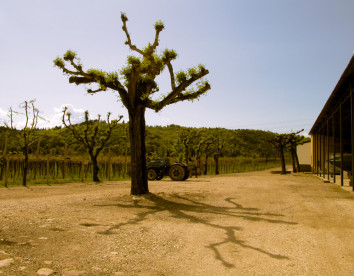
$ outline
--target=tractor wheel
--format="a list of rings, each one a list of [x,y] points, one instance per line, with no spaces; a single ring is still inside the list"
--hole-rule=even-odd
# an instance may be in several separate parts
[[[185,168],[185,172],[186,172],[184,177],[183,180],[184,181],[188,179],[190,175],[190,171],[189,168]]]
[[[174,181],[182,181],[184,178],[186,173],[184,168],[180,165],[173,165],[169,170],[169,174],[170,178]]]
[[[148,180],[152,180],[151,181],[156,179],[157,178],[157,174],[155,170],[151,169],[150,168],[147,172],[147,176]]]

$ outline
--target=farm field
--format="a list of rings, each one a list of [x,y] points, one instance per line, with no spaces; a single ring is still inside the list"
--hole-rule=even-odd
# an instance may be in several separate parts
[[[27,176],[28,185],[41,184],[53,184],[75,182],[92,182],[92,163],[87,156],[76,156],[65,158],[58,156],[37,156],[29,155],[29,166]],[[223,174],[263,170],[273,168],[279,165],[280,161],[273,158],[266,159],[264,158],[240,157],[223,157],[219,159],[219,173]],[[104,156],[98,159],[100,169],[99,174],[99,178],[104,181],[119,180],[125,180],[129,179],[130,163],[130,158],[122,156]],[[0,186],[17,186],[22,184],[23,172],[23,156],[10,156],[0,160]],[[207,174],[214,174],[215,170],[215,161],[210,157],[207,163]],[[198,171],[201,175],[205,173],[205,159],[201,159],[202,163]],[[168,159],[172,162],[178,162],[177,158],[173,157]],[[196,162],[190,162],[189,164],[192,168]]]
[[[37,275],[38,271],[53,275],[354,275],[354,193],[344,190],[335,184],[325,182],[314,176],[300,173],[284,175],[272,174],[268,171],[190,178],[184,182],[174,182],[167,178],[149,183],[151,194],[146,196],[130,196],[130,181],[103,182],[99,184],[77,183],[49,186],[12,187],[0,190],[0,275]]]

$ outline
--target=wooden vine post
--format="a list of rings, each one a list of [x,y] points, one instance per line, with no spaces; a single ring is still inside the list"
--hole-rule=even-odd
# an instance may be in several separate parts
[[[39,138],[37,144],[36,159],[37,162],[34,162],[34,171],[33,180],[35,180],[36,179],[37,171],[39,168],[39,161],[38,163],[39,159],[40,149],[41,138]]]
[[[123,176],[124,178],[127,174],[128,169],[127,160],[128,151],[128,147],[126,145],[125,150],[125,156],[124,167],[124,171]]]
[[[83,156],[81,164],[81,180],[83,184],[84,182],[84,177],[85,179],[84,175],[84,171],[85,159]]]
[[[65,141],[64,151],[64,155],[63,168],[62,172],[63,176],[63,179],[65,179],[66,175],[66,168],[67,152],[67,144]]]
[[[111,181],[112,179],[111,174],[112,176],[112,169],[111,154],[111,150],[109,147],[108,156],[108,165],[107,163],[108,169],[108,180]]]
[[[48,153],[46,160],[46,180],[48,186],[49,183],[49,155]]]
[[[9,164],[9,159],[7,155],[7,144],[8,138],[6,134],[5,138],[3,155],[6,161],[5,174],[5,182],[4,184],[7,189],[8,186],[8,180]]]

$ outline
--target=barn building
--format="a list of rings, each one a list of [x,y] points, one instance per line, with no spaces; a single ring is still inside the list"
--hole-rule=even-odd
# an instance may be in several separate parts
[[[309,141],[305,143],[297,146],[297,152],[299,163],[300,168],[300,172],[310,172],[312,171],[311,162],[311,145],[310,141]]]
[[[354,156],[353,152],[354,144],[354,54],[349,63],[327,101],[310,131],[312,143],[312,157],[311,164],[313,173],[319,175],[328,181],[339,182],[343,186],[344,181],[344,175],[350,175],[354,170]],[[335,178],[340,176],[340,180]]]

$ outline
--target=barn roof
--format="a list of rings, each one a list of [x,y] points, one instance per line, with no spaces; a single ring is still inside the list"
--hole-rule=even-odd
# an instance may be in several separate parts
[[[313,134],[321,129],[339,108],[340,104],[347,99],[350,95],[350,83],[354,83],[354,54],[334,89],[323,108],[317,119],[311,129],[309,133]],[[345,112],[350,112],[350,108],[349,110],[345,110]]]

